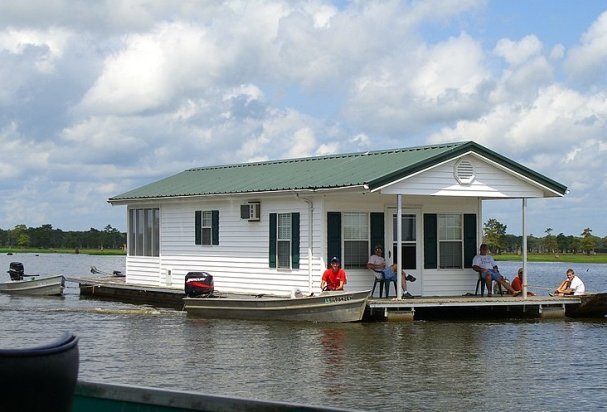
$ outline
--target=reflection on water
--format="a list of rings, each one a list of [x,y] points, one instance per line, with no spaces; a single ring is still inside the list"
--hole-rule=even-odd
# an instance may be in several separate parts
[[[595,410],[603,407],[607,401],[607,377],[603,371],[607,365],[602,354],[607,321],[548,320],[544,321],[463,321],[386,323],[324,324],[188,319],[183,312],[126,304],[80,299],[75,288],[63,298],[41,298],[0,295],[0,316],[2,320],[1,347],[23,347],[51,340],[64,331],[72,331],[80,337],[81,364],[79,377],[91,380],[172,388],[270,400],[290,401],[365,410],[561,410]],[[123,270],[111,258],[90,263],[76,256],[76,262],[61,260],[61,264],[86,273],[91,263],[106,270]],[[533,268],[536,284],[554,284],[565,271],[552,266],[544,271],[538,266]],[[597,290],[607,290],[605,278],[601,284],[600,269],[606,276],[605,265],[591,267],[583,279]],[[51,265],[49,257],[45,259],[47,273],[59,273],[61,267]],[[499,263],[505,273],[509,264]],[[27,268],[34,263],[23,260]]]

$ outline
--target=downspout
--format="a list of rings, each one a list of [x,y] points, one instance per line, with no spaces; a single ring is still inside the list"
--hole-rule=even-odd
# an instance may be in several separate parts
[[[308,294],[313,294],[313,281],[312,262],[313,240],[313,215],[314,209],[313,202],[310,200],[299,196],[299,194],[296,194],[297,198],[298,198],[304,201],[308,204]]]

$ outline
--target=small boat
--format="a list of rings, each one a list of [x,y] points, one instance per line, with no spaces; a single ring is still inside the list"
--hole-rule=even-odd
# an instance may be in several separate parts
[[[363,316],[369,294],[369,290],[357,292],[323,292],[319,295],[313,296],[291,297],[268,297],[260,295],[256,296],[229,295],[225,297],[212,295],[208,297],[184,297],[184,307],[188,316],[202,318],[243,319],[248,320],[275,320],[298,321],[327,322],[353,322],[360,321]]]
[[[583,295],[575,296],[573,297],[578,297],[582,300],[579,305],[568,305],[566,311],[566,315],[571,317],[590,318],[602,318],[607,316],[607,295],[606,291],[601,293],[588,293]]]
[[[41,277],[37,275],[28,275],[24,274],[23,265],[19,262],[11,262],[9,273],[11,280],[10,282],[4,282],[0,283],[0,292],[4,293],[43,296],[61,296],[65,287],[65,277],[62,275],[57,275]]]
[[[0,349],[0,386],[2,394],[0,398],[0,410],[5,411],[69,411],[72,403],[74,390],[77,382],[79,363],[78,338],[70,333],[64,333],[60,338],[50,343],[33,347],[5,349]]]
[[[108,411],[137,411],[141,412],[152,411],[181,411],[220,411],[224,412],[237,411],[337,411],[344,410],[325,406],[321,407],[293,403],[257,400],[235,397],[213,395],[184,391],[153,388],[141,386],[109,384],[100,382],[90,382],[79,380],[74,393],[71,412]]]

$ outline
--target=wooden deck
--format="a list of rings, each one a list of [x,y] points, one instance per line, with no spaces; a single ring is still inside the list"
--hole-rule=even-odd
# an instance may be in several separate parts
[[[490,297],[468,296],[428,297],[416,297],[412,299],[378,298],[368,299],[369,318],[377,318],[390,320],[411,319],[409,320],[450,319],[495,318],[541,318],[564,317],[574,312],[572,310],[581,304],[581,297],[556,297],[546,296],[514,297],[507,295]]]
[[[521,297],[501,296],[485,297],[484,296],[416,297],[412,299],[378,298],[369,298],[363,320],[386,320],[395,321],[449,319],[453,320],[468,319],[515,319],[538,318],[557,318],[583,316],[577,311],[580,307],[583,299],[577,296],[567,297],[531,296],[525,299]],[[182,310],[184,305],[183,299],[184,295],[182,290],[151,286],[127,285],[124,278],[109,276],[100,277],[69,277],[67,281],[78,283],[81,296],[93,298],[156,306]],[[592,317],[603,317],[607,309],[603,307],[600,313],[592,313]]]

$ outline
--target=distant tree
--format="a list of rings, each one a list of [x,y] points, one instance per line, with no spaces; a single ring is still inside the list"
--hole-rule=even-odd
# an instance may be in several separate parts
[[[503,243],[504,251],[511,253],[515,253],[520,254],[522,250],[522,236],[518,236],[510,234],[506,234],[503,238]]]
[[[544,238],[543,243],[545,248],[547,252],[552,253],[553,253],[557,250],[558,246],[557,239],[551,234],[553,229],[548,227],[545,231],[546,235]]]
[[[491,250],[498,254],[500,254],[504,246],[504,238],[506,231],[507,226],[501,223],[496,219],[489,219],[484,225],[484,232],[485,244],[486,242]]]
[[[562,233],[559,233],[556,237],[557,246],[559,250],[561,253],[565,253],[570,249],[569,245],[569,241],[567,237]]]
[[[22,247],[28,247],[30,244],[30,240],[29,236],[25,233],[21,233],[17,238],[17,246]]]
[[[582,250],[587,254],[589,254],[594,250],[595,244],[595,240],[593,236],[592,235],[592,230],[589,228],[585,228],[582,233],[581,246]]]

